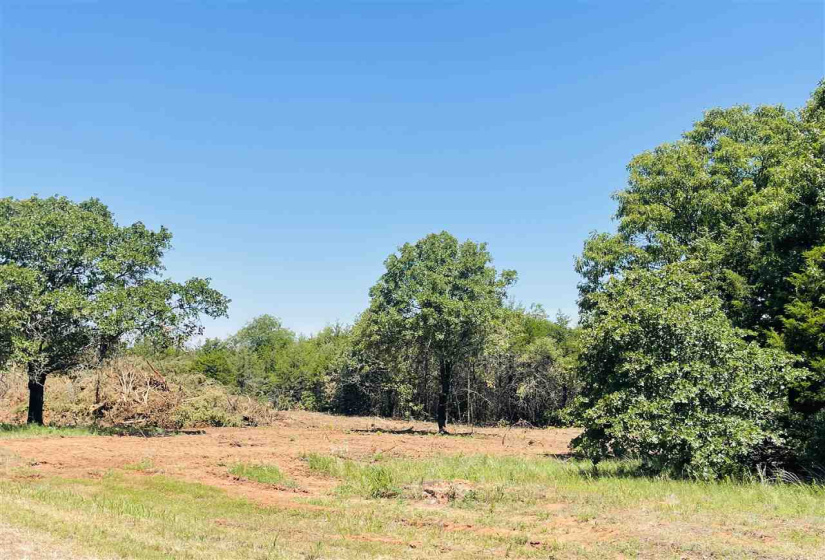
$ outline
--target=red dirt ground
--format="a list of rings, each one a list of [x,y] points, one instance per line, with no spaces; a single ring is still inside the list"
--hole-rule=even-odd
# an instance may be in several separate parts
[[[317,495],[335,485],[334,481],[311,477],[301,455],[312,452],[364,459],[381,452],[384,456],[417,457],[481,453],[499,455],[543,456],[567,454],[569,441],[579,433],[576,429],[472,428],[464,426],[452,426],[452,435],[435,437],[435,425],[421,422],[406,422],[367,417],[340,417],[304,412],[283,412],[273,426],[258,428],[209,428],[195,433],[166,437],[112,436],[67,437],[1,440],[0,450],[17,455],[31,467],[30,474],[58,474],[62,476],[93,477],[102,476],[109,468],[120,468],[145,461],[151,471],[223,488],[232,494],[244,496],[262,503],[294,507],[319,507],[294,501],[297,496]],[[238,480],[227,473],[227,466],[238,462],[258,462],[275,464],[298,483],[299,491]]]

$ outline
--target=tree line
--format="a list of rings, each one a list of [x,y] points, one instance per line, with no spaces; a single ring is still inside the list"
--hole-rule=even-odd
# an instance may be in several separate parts
[[[501,307],[494,329],[481,352],[466,359],[459,359],[448,369],[424,344],[418,347],[400,343],[380,348],[386,341],[374,339],[374,319],[365,313],[353,326],[332,325],[311,336],[298,336],[274,317],[266,315],[255,318],[233,335],[224,339],[209,339],[193,351],[174,351],[186,359],[186,368],[217,380],[244,393],[267,399],[282,409],[295,408],[351,415],[371,415],[436,420],[441,430],[446,431],[448,412],[450,421],[480,424],[524,421],[536,426],[555,425],[567,422],[563,412],[579,392],[579,383],[576,373],[577,333],[563,314],[551,320],[542,308],[535,306],[529,309],[510,304]]]
[[[182,342],[201,332],[198,316],[225,316],[230,301],[198,277],[180,284],[161,278],[162,259],[172,237],[166,229],[154,232],[137,223],[123,228],[99,200],[75,203],[63,197],[0,200],[0,363],[16,363],[29,371],[29,421],[41,423],[46,377],[123,352],[183,352],[189,367],[243,392],[287,406],[349,414],[373,414],[433,419],[444,433],[449,421],[485,422],[576,423],[584,432],[573,443],[575,451],[597,462],[610,457],[636,457],[647,471],[706,479],[739,475],[759,465],[808,472],[825,463],[825,86],[821,82],[806,105],[797,111],[778,106],[738,107],[711,110],[679,139],[634,157],[628,166],[628,187],[615,193],[617,232],[592,234],[574,265],[580,276],[578,325],[559,315],[551,320],[541,308],[514,305],[507,295],[517,273],[497,270],[486,245],[440,232],[401,246],[386,259],[384,272],[370,290],[370,304],[352,325],[332,325],[311,336],[298,336],[273,317],[262,315],[225,340],[209,339],[194,350],[181,350]]]

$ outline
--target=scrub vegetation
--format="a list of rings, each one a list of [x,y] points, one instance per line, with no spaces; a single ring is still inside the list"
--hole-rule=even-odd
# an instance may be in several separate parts
[[[574,265],[580,275],[578,320],[513,301],[508,291],[517,280],[516,271],[497,269],[487,244],[438,231],[397,247],[369,292],[369,304],[351,325],[334,324],[310,336],[297,335],[273,315],[261,315],[227,338],[203,340],[201,318],[226,316],[231,302],[204,277],[177,282],[164,276],[163,257],[172,245],[169,230],[119,224],[104,203],[96,199],[77,202],[64,197],[0,198],[0,461],[0,520],[61,542],[74,537],[78,553],[135,558],[351,558],[368,556],[669,557],[822,558],[825,457],[825,83],[820,83],[803,108],[738,106],[710,110],[679,138],[635,156],[628,165],[628,185],[616,193],[616,231],[590,235]],[[275,445],[272,428],[290,429],[289,452],[239,451]],[[564,449],[536,450],[548,438],[564,439]],[[155,454],[173,439],[175,463]],[[84,445],[111,462],[102,473]],[[358,417],[358,427],[341,428],[345,417]],[[517,447],[507,447],[510,433],[521,433]],[[348,452],[352,438],[360,438],[359,454]],[[56,440],[55,457],[38,458]],[[316,425],[293,429],[306,417]]]

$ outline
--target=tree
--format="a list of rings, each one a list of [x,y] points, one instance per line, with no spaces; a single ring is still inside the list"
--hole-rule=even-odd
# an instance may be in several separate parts
[[[743,333],[732,326],[723,312],[721,298],[706,289],[704,280],[689,269],[692,263],[676,263],[655,271],[635,270],[607,282],[605,289],[593,296],[591,310],[583,317],[584,349],[581,359],[585,396],[579,403],[585,430],[574,442],[574,447],[595,461],[612,456],[638,456],[648,470],[704,479],[740,474],[756,462],[782,462],[788,450],[787,439],[782,420],[787,411],[786,390],[803,373],[793,367],[794,358],[780,350],[768,349],[743,341]]]
[[[791,391],[791,402],[795,409],[808,413],[815,413],[825,408],[825,244],[805,253],[806,265],[802,271],[792,275],[791,282],[795,289],[795,298],[787,305],[783,323],[784,328],[783,339],[785,347],[802,357],[811,374],[797,384]]]
[[[693,258],[709,275],[709,286],[723,298],[725,313],[737,326],[755,330],[764,338],[772,330],[781,330],[785,308],[795,295],[790,278],[804,266],[804,253],[825,242],[825,125],[825,83],[820,85],[806,108],[798,113],[779,106],[764,106],[754,109],[744,106],[708,111],[683,138],[634,157],[629,165],[628,187],[616,194],[618,229],[617,235],[595,234],[587,241],[576,268],[584,277],[581,287],[582,306],[586,311],[588,294],[598,291],[608,278],[634,268],[656,269],[667,264]]]
[[[824,380],[816,365],[823,344],[816,310],[819,305],[809,285],[817,248],[825,245],[825,82],[821,82],[804,109],[795,112],[779,106],[739,107],[711,110],[676,142],[667,143],[631,159],[627,188],[616,193],[618,232],[614,234],[597,233],[589,238],[575,267],[581,275],[579,307],[587,330],[598,330],[603,296],[611,283],[645,271],[655,273],[678,263],[689,264],[690,271],[704,286],[704,290],[720,300],[720,310],[743,340],[754,341],[765,348],[777,345],[798,356],[798,362],[810,369],[785,388],[787,398],[801,414],[818,414]],[[613,362],[602,362],[606,375],[616,375]],[[795,430],[804,437],[815,437],[810,429]],[[591,336],[584,336],[589,344],[595,344]],[[807,418],[801,425],[814,426]]]
[[[96,199],[76,203],[64,197],[32,198],[22,200],[0,198],[0,293],[3,303],[0,313],[0,346],[7,357],[24,366],[28,373],[29,403],[28,422],[42,424],[45,382],[49,375],[68,371],[86,361],[99,361],[111,355],[129,337],[143,337],[157,344],[177,344],[202,331],[199,318],[202,313],[212,317],[225,316],[229,300],[209,286],[209,279],[194,278],[180,284],[161,277],[163,256],[170,247],[171,233],[163,227],[153,232],[140,222],[120,227],[106,206]]]
[[[434,357],[439,369],[439,387],[437,421],[440,432],[445,433],[453,370],[457,363],[480,352],[496,316],[502,311],[507,289],[516,279],[516,272],[507,270],[497,273],[485,243],[461,242],[447,232],[428,235],[414,244],[407,243],[385,260],[386,271],[370,290],[371,304],[363,319],[365,325],[362,332],[370,346],[386,352],[403,345],[416,348]]]
[[[232,353],[224,341],[217,339],[206,339],[196,352],[191,367],[192,370],[227,385],[236,386],[238,382],[237,376],[232,365]]]

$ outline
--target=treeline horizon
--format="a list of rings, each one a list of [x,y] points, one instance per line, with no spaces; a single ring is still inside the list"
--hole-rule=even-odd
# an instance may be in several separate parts
[[[767,106],[711,109],[679,138],[637,155],[629,162],[627,187],[615,193],[617,231],[590,235],[577,259],[579,323],[573,327],[565,316],[550,318],[541,307],[515,306],[507,297],[517,272],[496,269],[486,243],[459,240],[444,230],[402,245],[384,260],[384,271],[369,291],[369,304],[351,326],[330,326],[309,337],[299,337],[270,315],[259,316],[227,339],[208,339],[196,349],[180,351],[186,341],[203,333],[200,316],[226,317],[230,300],[199,277],[180,283],[161,277],[163,255],[170,248],[171,232],[148,230],[141,222],[120,227],[107,207],[97,199],[77,203],[62,197],[0,200],[0,366],[11,362],[27,369],[29,394],[28,422],[42,424],[46,378],[126,352],[151,354],[280,406],[349,414],[372,414],[431,419],[446,434],[449,422],[528,422],[537,426],[575,424],[584,430],[572,443],[573,451],[596,462],[615,457],[636,457],[646,472],[704,479],[738,477],[758,469],[789,469],[803,476],[823,476],[825,467],[825,80],[801,109]]]
[[[160,352],[139,342],[129,348],[127,353],[176,362],[176,368],[198,373],[244,393],[269,400],[279,409],[300,408],[305,410],[350,415],[372,415],[427,420],[436,419],[438,402],[438,363],[425,354],[398,356],[391,366],[381,363],[381,356],[369,350],[365,344],[360,316],[351,324],[335,322],[311,334],[296,333],[271,314],[264,314],[252,319],[235,333],[221,337],[206,338],[194,345]],[[451,422],[482,424],[525,422],[535,426],[570,425],[571,419],[563,412],[578,393],[580,383],[575,376],[578,334],[569,317],[558,311],[552,319],[540,304],[527,307],[509,300],[505,306],[505,318],[498,327],[498,336],[483,354],[455,368],[449,406]]]

